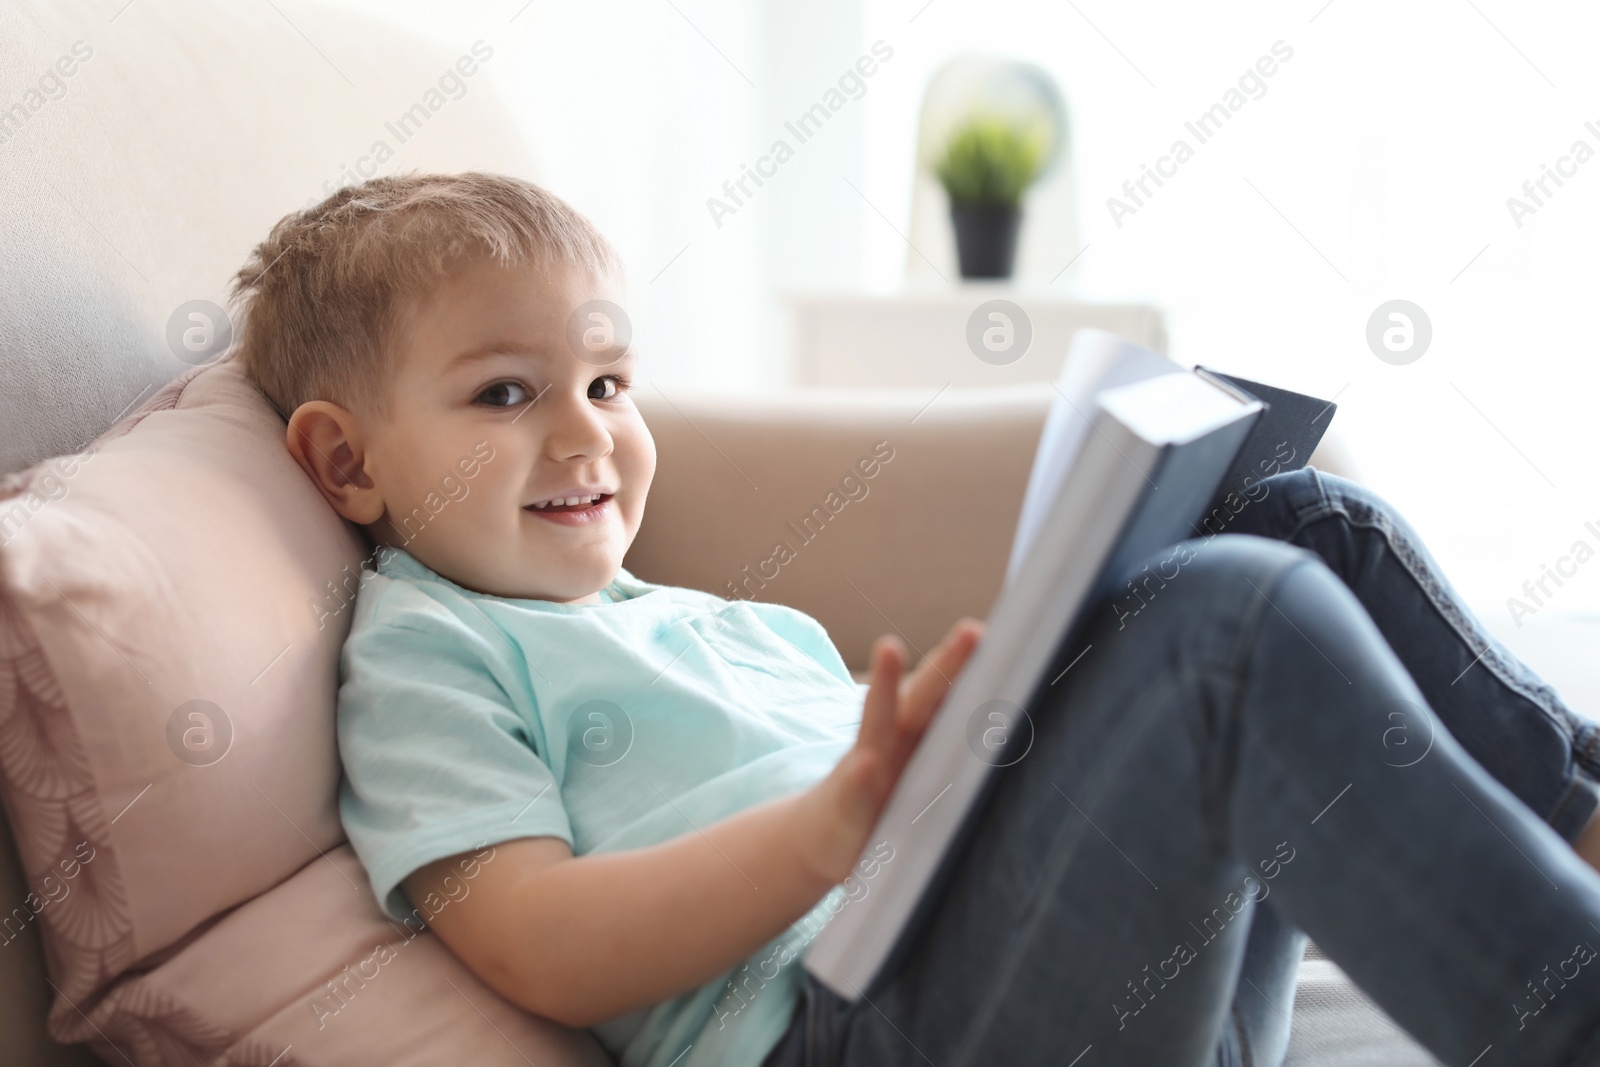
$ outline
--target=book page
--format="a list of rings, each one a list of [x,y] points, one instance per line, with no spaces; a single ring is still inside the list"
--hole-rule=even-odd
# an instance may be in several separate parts
[[[1007,568],[1005,584],[1010,585],[1016,575],[1061,484],[1092,427],[1097,392],[1168,373],[1181,373],[1184,369],[1167,358],[1102,330],[1084,327],[1075,333],[1061,374],[1055,383],[1055,394],[1033,462]]]

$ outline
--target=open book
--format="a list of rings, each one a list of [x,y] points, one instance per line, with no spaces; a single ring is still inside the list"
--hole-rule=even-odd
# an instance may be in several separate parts
[[[1333,404],[1198,368],[1193,372],[1101,330],[1077,331],[1037,449],[1001,594],[990,613],[984,638],[942,702],[869,837],[871,849],[889,843],[893,860],[881,865],[866,895],[847,903],[814,938],[803,958],[805,968],[840,997],[852,1000],[867,992],[876,976],[893,973],[931,907],[931,886],[948,875],[977,819],[971,816],[998,776],[991,772],[1020,758],[1031,737],[1022,711],[1084,652],[1077,631],[1087,613],[1137,561],[1188,537],[1217,532],[1267,474],[1302,467],[1332,416]]]

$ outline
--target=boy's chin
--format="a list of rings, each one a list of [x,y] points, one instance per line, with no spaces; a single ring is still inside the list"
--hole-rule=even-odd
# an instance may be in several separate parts
[[[555,593],[525,595],[523,599],[534,599],[563,604],[599,603],[603,601],[598,594],[599,589],[604,588],[605,582],[583,591],[579,591],[571,588]]]
[[[477,586],[467,585],[477,591],[508,599],[532,600],[563,604],[599,602],[598,591],[610,582],[588,583],[564,583],[554,587],[541,583],[528,584],[525,580],[489,581]]]
[[[442,576],[467,589],[497,597],[567,603],[597,600],[596,593],[615,580],[621,565],[610,561],[571,561],[564,566],[554,567],[547,558],[533,565],[517,560],[515,552],[498,556],[498,562],[488,567],[469,564],[459,553],[451,558],[435,558],[437,554],[427,552],[418,540],[414,553],[420,562]],[[483,548],[482,554],[496,559],[493,549]]]
[[[524,584],[534,586],[538,590],[504,595],[517,596],[526,599],[540,599],[559,603],[592,602],[598,600],[597,593],[612,582],[617,575],[618,567],[606,568],[575,568],[556,579],[549,577],[531,583],[510,581],[508,585]]]

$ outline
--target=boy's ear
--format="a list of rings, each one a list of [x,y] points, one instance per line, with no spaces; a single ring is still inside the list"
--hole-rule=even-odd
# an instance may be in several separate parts
[[[310,401],[299,406],[289,419],[286,434],[286,448],[337,512],[347,520],[363,526],[376,522],[385,513],[384,503],[373,481],[365,470],[365,449],[358,419],[348,410],[326,401]]]

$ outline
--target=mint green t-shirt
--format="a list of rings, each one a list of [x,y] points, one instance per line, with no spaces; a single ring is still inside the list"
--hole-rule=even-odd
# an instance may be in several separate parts
[[[575,856],[643,847],[693,832],[755,804],[797,791],[826,776],[856,738],[865,686],[855,683],[821,624],[795,609],[644,582],[622,569],[598,604],[574,605],[480,594],[451,583],[402,550],[382,550],[378,570],[362,584],[341,659],[336,728],[344,772],[339,800],[342,822],[383,909],[397,920],[413,914],[400,883],[410,873],[434,860],[521,837],[556,836],[568,842]],[[836,885],[812,910],[740,964],[676,998],[596,1025],[591,1029],[623,1067],[756,1067],[786,1031],[802,984],[800,951],[841,906],[844,888]]]

